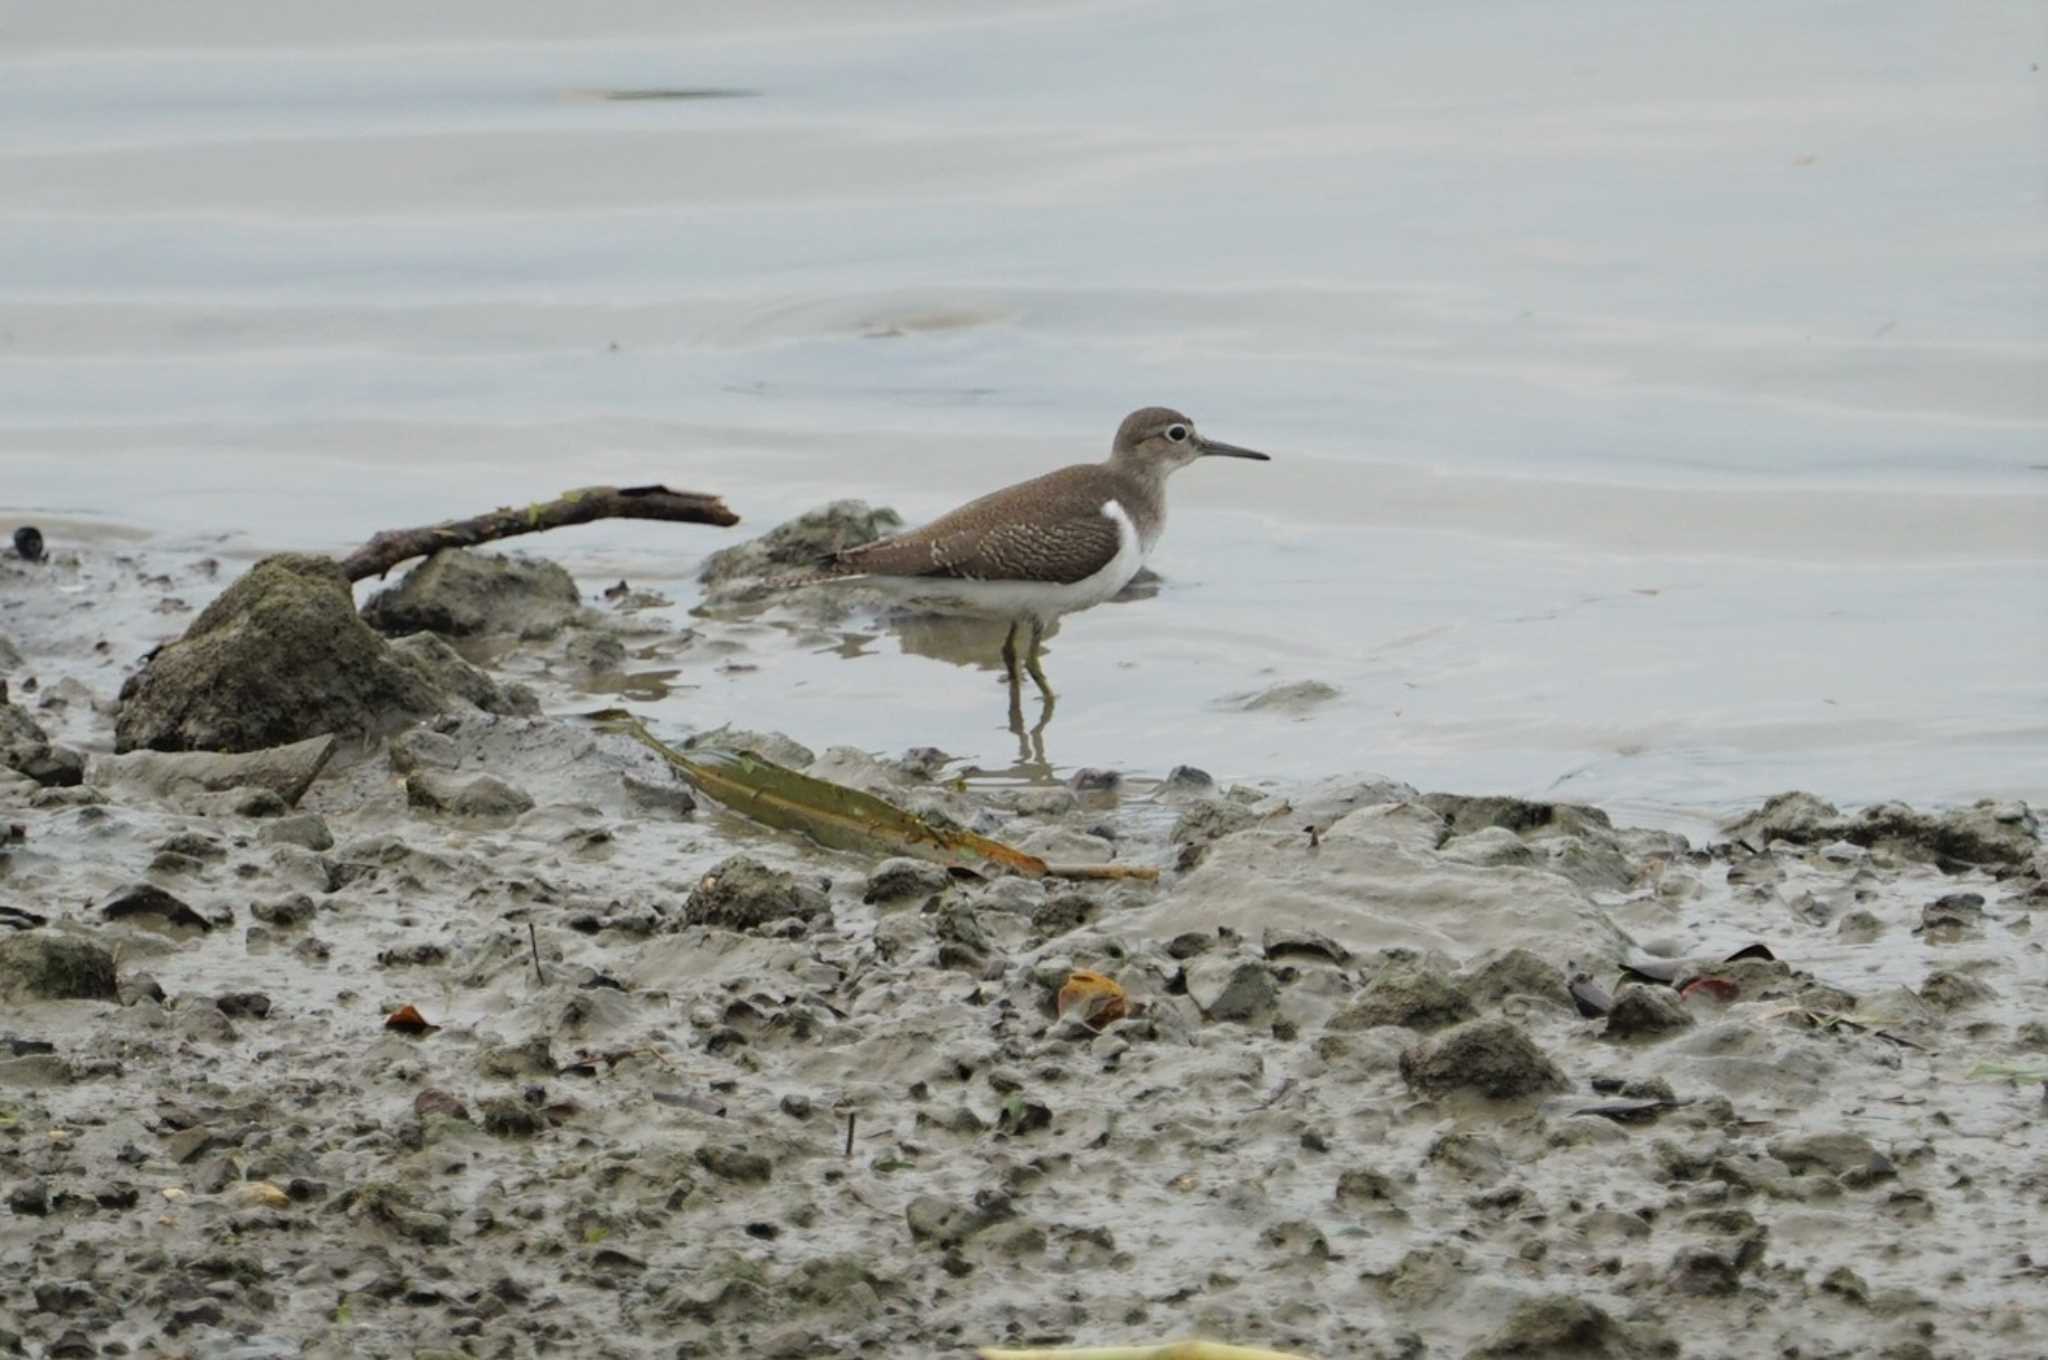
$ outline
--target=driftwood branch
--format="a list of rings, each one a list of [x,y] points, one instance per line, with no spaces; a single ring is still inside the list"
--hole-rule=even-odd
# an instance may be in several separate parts
[[[471,547],[495,540],[610,518],[631,518],[730,526],[739,520],[716,495],[677,491],[658,485],[630,487],[590,487],[569,491],[553,500],[522,507],[504,507],[478,516],[409,529],[380,532],[340,561],[350,581],[382,576],[399,563],[450,547]]]

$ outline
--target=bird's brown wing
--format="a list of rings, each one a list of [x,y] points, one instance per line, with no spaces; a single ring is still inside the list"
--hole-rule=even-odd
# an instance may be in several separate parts
[[[1119,524],[1101,511],[1115,490],[1092,475],[1098,469],[1090,465],[1039,478],[980,498],[916,530],[840,553],[836,564],[844,572],[909,577],[1075,583],[1097,573],[1115,558],[1121,546]]]

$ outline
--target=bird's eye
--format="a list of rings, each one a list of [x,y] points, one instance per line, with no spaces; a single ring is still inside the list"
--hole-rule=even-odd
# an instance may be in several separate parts
[[[1183,442],[1187,439],[1189,432],[1186,425],[1176,424],[1169,427],[1166,432],[1168,439],[1174,442]]]

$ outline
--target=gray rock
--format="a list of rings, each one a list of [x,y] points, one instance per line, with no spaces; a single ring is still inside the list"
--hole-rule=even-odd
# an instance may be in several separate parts
[[[454,770],[461,765],[460,748],[451,737],[424,727],[416,727],[397,734],[390,739],[388,753],[389,763],[398,774],[410,774],[417,770]]]
[[[509,819],[532,809],[536,804],[529,794],[490,775],[480,775],[464,780],[441,772],[420,770],[407,777],[406,791],[409,804],[422,810],[476,819]]]
[[[1623,986],[1617,992],[1603,1032],[1606,1037],[1619,1039],[1662,1037],[1690,1027],[1696,1022],[1677,993],[1668,987],[1635,983]]]
[[[742,931],[787,918],[812,919],[829,913],[829,904],[823,893],[787,872],[772,869],[747,856],[737,854],[723,861],[695,885],[684,906],[685,922]]]
[[[1878,917],[1866,910],[1857,909],[1844,914],[1837,923],[1836,932],[1839,938],[1849,943],[1869,943],[1879,938],[1884,932],[1884,925]]]
[[[951,884],[950,876],[944,867],[930,862],[909,857],[895,857],[883,861],[868,875],[863,899],[868,903],[916,897],[925,897],[944,892]]]
[[[1525,948],[1515,947],[1488,956],[1467,967],[1462,979],[1464,989],[1476,1005],[1495,1004],[1509,996],[1519,995],[1536,997],[1567,1008],[1574,1004],[1565,975],[1559,968]]]
[[[1170,802],[1208,796],[1214,793],[1216,786],[1215,780],[1207,771],[1188,765],[1179,765],[1170,770],[1160,789],[1161,797]]]
[[[0,702],[0,766],[13,770],[44,787],[75,787],[84,782],[85,760],[79,753],[51,745],[44,730],[24,709],[17,705]]]
[[[303,892],[277,901],[252,904],[249,912],[258,921],[278,928],[291,928],[311,923],[318,909],[311,897]]]
[[[144,918],[159,921],[168,926],[208,931],[214,927],[214,922],[174,895],[150,883],[134,883],[112,893],[100,908],[101,918],[110,921]]]
[[[258,835],[258,842],[268,845],[291,844],[319,853],[334,847],[335,841],[324,819],[316,814],[306,813],[277,819],[264,826]]]
[[[892,509],[871,507],[859,500],[839,500],[782,523],[761,537],[710,554],[699,573],[699,581],[706,586],[706,603],[725,605],[764,599],[778,592],[778,580],[820,567],[837,551],[871,542],[903,527],[902,518]]]
[[[411,569],[397,587],[382,591],[365,605],[361,614],[370,625],[391,637],[426,632],[450,636],[505,634],[533,638],[552,636],[579,611],[582,602],[573,577],[558,565],[547,560],[462,549],[443,549]]]
[[[88,766],[90,783],[105,790],[145,795],[165,802],[180,803],[199,793],[217,793],[246,788],[263,789],[275,794],[287,807],[296,805],[327,765],[339,743],[333,735],[322,735],[284,746],[235,754],[143,750],[94,757]]]
[[[1402,1053],[1399,1064],[1402,1077],[1419,1094],[1434,1097],[1466,1091],[1493,1099],[1508,1099],[1564,1091],[1569,1084],[1562,1071],[1516,1026],[1503,1019],[1479,1019],[1458,1025],[1413,1045]]]
[[[390,643],[391,656],[412,669],[442,696],[463,701],[484,712],[504,716],[533,716],[540,712],[539,700],[527,686],[515,683],[503,686],[463,657],[440,636],[420,631]]]
[[[1216,1022],[1253,1022],[1267,1015],[1278,1001],[1279,983],[1272,969],[1262,962],[1238,958],[1205,956],[1189,962],[1184,969],[1188,995],[1208,1020]]]
[[[1834,839],[1831,831],[1842,819],[1839,809],[1821,799],[1799,790],[1772,796],[1758,809],[1722,825],[1721,832],[1730,839],[1761,854],[1774,840],[1787,840],[1799,844],[1825,843]]]
[[[1434,1030],[1472,1018],[1478,1013],[1471,999],[1454,980],[1418,959],[1389,962],[1369,979],[1356,1001],[1331,1019],[1328,1027],[1335,1031],[1360,1030],[1384,1026],[1398,1026],[1425,1031]]]
[[[323,735],[381,732],[441,709],[445,697],[414,668],[403,663],[356,613],[348,580],[332,558],[288,553],[262,560],[220,595],[178,640],[161,649],[124,686],[116,733],[116,750],[249,752],[280,746]]]
[[[0,933],[0,1000],[16,1003],[38,1000],[84,999],[114,1001],[118,999],[115,963],[110,952],[96,943],[48,929]]]

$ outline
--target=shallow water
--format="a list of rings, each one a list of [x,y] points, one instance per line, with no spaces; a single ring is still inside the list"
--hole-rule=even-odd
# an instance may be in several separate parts
[[[1279,462],[1196,467],[1177,478],[1157,597],[1067,620],[1048,657],[1064,699],[1044,738],[1050,761],[1156,772],[1185,761],[1240,779],[1371,767],[1418,784],[1573,796],[1683,827],[1796,783],[1843,802],[2048,796],[2048,454],[2038,14],[2021,4],[1863,6],[1851,16],[1741,2],[1698,19],[1613,6],[1286,6],[1248,23],[1234,7],[1148,4],[677,7],[269,6],[260,28],[210,3],[143,15],[39,6],[9,18],[0,85],[0,516],[253,553],[350,545],[374,530],[551,494],[576,482],[657,480],[723,492],[753,528],[848,493],[924,517],[997,484],[1098,453],[1125,409],[1164,400]],[[827,639],[765,630],[745,657],[681,655],[655,717],[675,727],[735,722],[884,751],[931,743],[997,770],[1015,757],[985,639],[874,631]],[[595,588],[623,576],[679,595],[717,533],[603,525],[536,542]],[[1225,698],[1306,679],[1340,692],[1304,715],[1233,712]]]

